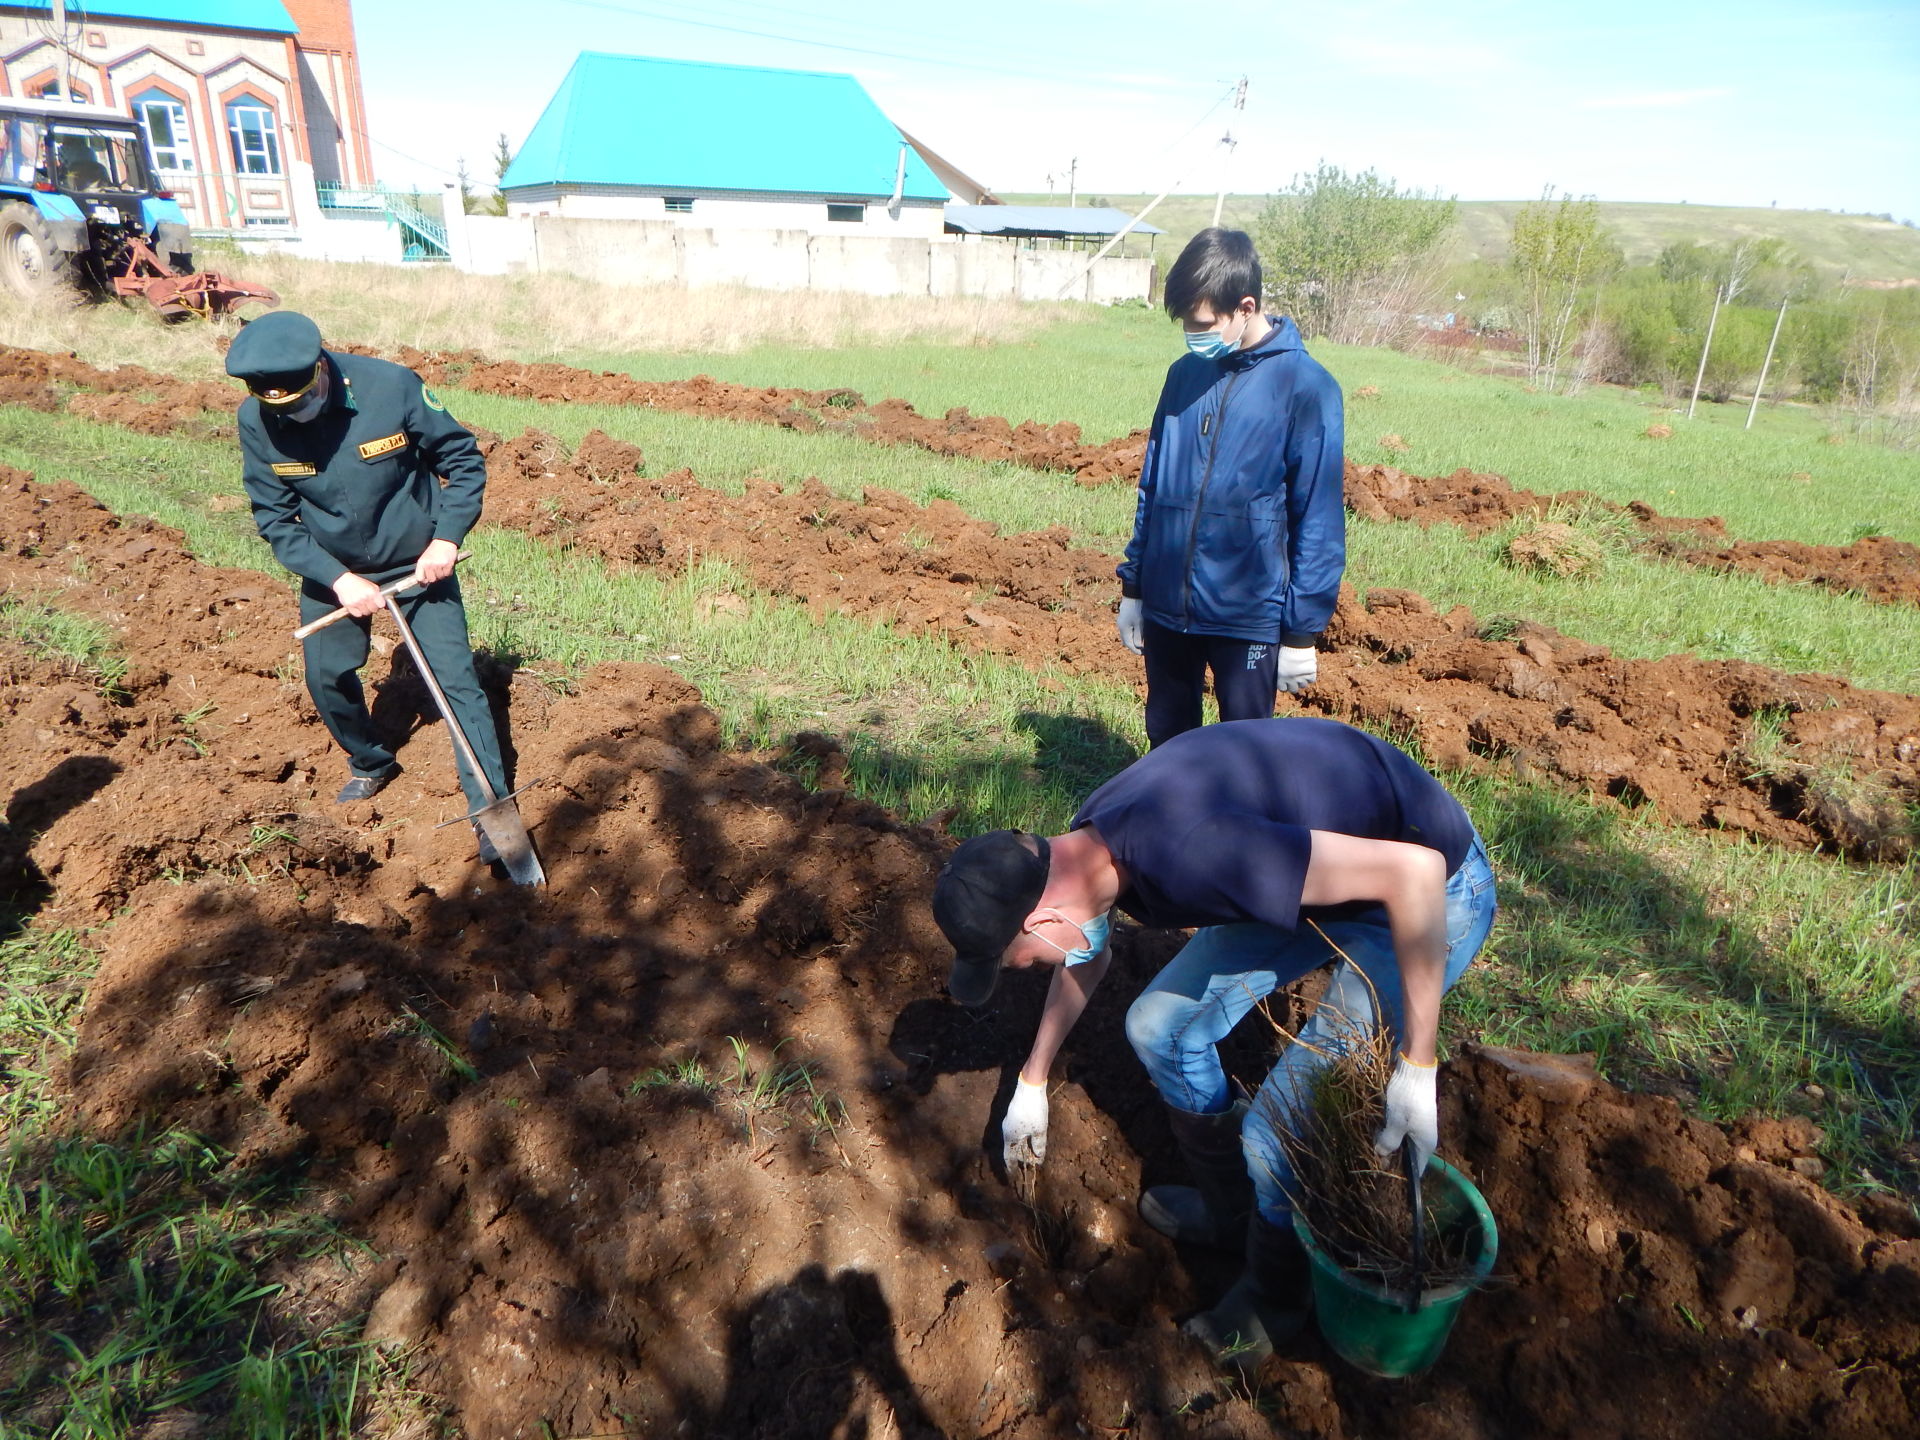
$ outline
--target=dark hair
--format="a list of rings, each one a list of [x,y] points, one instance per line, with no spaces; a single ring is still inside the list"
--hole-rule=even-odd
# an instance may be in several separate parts
[[[1254,244],[1247,232],[1212,226],[1193,236],[1167,274],[1164,290],[1164,306],[1171,319],[1183,321],[1202,300],[1217,312],[1233,311],[1244,297],[1253,297],[1258,305],[1263,299],[1262,271]]]

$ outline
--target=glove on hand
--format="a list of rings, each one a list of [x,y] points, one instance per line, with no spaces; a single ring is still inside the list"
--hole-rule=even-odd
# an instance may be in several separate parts
[[[1294,693],[1315,682],[1317,671],[1317,656],[1314,647],[1291,647],[1283,646],[1279,649],[1277,664],[1277,690],[1282,693]]]
[[[1137,598],[1122,598],[1117,617],[1117,629],[1123,646],[1135,655],[1143,654],[1144,638],[1143,602]]]
[[[1019,1077],[1003,1121],[1003,1160],[1009,1170],[1018,1165],[1039,1165],[1045,1158],[1049,1112],[1049,1104],[1046,1083],[1034,1085]]]
[[[1415,1142],[1419,1167],[1422,1171],[1437,1147],[1438,1135],[1437,1093],[1437,1065],[1417,1065],[1400,1054],[1385,1093],[1385,1123],[1375,1140],[1375,1152],[1385,1160],[1397,1152],[1406,1136],[1411,1135]]]

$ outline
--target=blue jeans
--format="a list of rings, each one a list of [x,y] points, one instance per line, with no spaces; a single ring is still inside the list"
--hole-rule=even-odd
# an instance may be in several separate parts
[[[1127,1036],[1166,1104],[1193,1114],[1213,1114],[1230,1108],[1229,1088],[1216,1046],[1260,999],[1337,958],[1329,940],[1350,958],[1336,965],[1326,993],[1298,1043],[1287,1048],[1269,1073],[1242,1127],[1242,1140],[1261,1215],[1275,1224],[1290,1224],[1292,1172],[1275,1129],[1304,1096],[1314,1073],[1362,1031],[1384,1025],[1399,1042],[1403,1008],[1401,979],[1385,915],[1377,919],[1321,922],[1326,940],[1304,921],[1294,933],[1260,923],[1231,924],[1200,929],[1130,1007],[1126,1022]],[[1451,989],[1486,941],[1496,910],[1494,877],[1479,837],[1446,888],[1447,961],[1443,988]]]

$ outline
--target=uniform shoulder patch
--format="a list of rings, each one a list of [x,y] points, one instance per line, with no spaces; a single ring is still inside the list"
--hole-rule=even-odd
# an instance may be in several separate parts
[[[421,396],[424,404],[429,408],[435,411],[444,413],[446,409],[444,405],[423,381],[421,388]]]
[[[404,432],[395,432],[394,434],[364,443],[357,448],[362,460],[372,460],[405,448],[410,443]]]
[[[275,462],[270,466],[274,475],[286,477],[312,476],[317,474],[317,469],[313,464],[302,462]]]

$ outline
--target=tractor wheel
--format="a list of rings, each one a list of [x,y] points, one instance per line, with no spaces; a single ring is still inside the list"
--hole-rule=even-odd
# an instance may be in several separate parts
[[[10,291],[24,300],[35,300],[70,291],[75,282],[70,256],[55,245],[51,230],[37,210],[23,202],[10,202],[0,207],[0,276]]]

